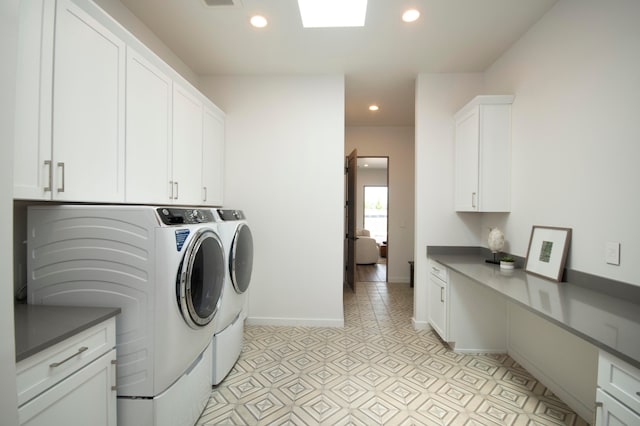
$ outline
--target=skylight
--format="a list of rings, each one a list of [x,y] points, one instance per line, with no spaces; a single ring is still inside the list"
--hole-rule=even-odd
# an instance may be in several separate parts
[[[350,27],[362,27],[365,23],[367,4],[367,0],[298,0],[299,7],[303,25],[306,28]]]

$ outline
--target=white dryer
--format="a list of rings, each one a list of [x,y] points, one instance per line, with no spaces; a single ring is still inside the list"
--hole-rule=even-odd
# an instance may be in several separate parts
[[[234,366],[242,350],[244,325],[248,301],[246,292],[250,285],[253,266],[253,237],[245,216],[241,210],[218,209],[213,211],[217,216],[220,234],[227,257],[227,266],[225,287],[218,320],[215,329],[211,344],[213,355],[212,385],[217,385],[224,379]]]
[[[116,320],[118,415],[118,425],[193,425],[204,408],[210,395],[211,353],[210,343],[213,333],[226,277],[226,257],[211,209],[134,206],[57,205],[53,206],[33,206],[28,208],[28,303],[35,304],[121,307],[121,313]]]

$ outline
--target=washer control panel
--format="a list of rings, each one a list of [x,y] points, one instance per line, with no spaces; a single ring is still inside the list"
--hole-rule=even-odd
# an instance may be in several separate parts
[[[244,220],[245,218],[244,212],[240,210],[222,209],[218,209],[217,211],[222,221],[233,221]]]
[[[179,208],[164,207],[156,209],[160,220],[166,225],[173,225],[196,224],[211,222],[215,221],[213,213],[210,209],[201,209]]]

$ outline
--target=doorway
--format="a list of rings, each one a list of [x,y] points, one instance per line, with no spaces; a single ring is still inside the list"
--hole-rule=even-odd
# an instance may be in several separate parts
[[[359,246],[364,250],[371,250],[364,247],[365,243],[374,246],[378,254],[377,259],[365,258],[364,263],[358,262],[356,269],[357,275],[357,281],[368,282],[386,282],[388,278],[388,217],[389,213],[388,178],[388,157],[367,157],[363,156],[357,158],[357,215],[356,226],[358,230],[366,230],[372,240],[358,242],[357,246]],[[356,251],[356,258],[362,258]]]

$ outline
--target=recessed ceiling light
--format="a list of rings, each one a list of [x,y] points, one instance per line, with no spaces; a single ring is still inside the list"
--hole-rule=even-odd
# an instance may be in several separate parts
[[[414,9],[410,9],[406,11],[405,11],[402,16],[402,20],[405,22],[413,22],[417,20],[420,16],[420,12],[418,10]]]
[[[350,27],[362,27],[365,23],[367,4],[367,0],[298,0],[298,3],[303,25],[306,28]]]
[[[250,22],[252,26],[258,28],[262,28],[266,27],[268,23],[267,19],[263,16],[259,15],[255,15],[250,18]]]
[[[364,167],[369,167],[369,164],[366,164],[365,162]]]
[[[369,106],[369,110],[372,111],[377,111],[379,110],[379,106],[374,104],[373,104]]]

